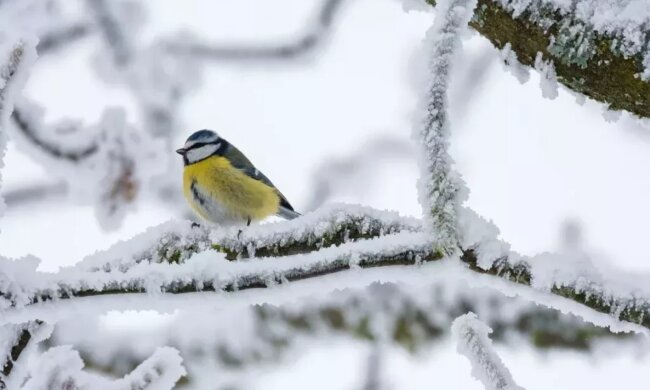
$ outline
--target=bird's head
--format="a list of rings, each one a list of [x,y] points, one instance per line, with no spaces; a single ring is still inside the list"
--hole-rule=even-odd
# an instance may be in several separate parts
[[[222,154],[227,146],[227,141],[219,137],[217,133],[213,131],[204,129],[195,132],[188,138],[182,148],[175,151],[182,156],[186,165],[195,163],[214,155],[218,155]]]

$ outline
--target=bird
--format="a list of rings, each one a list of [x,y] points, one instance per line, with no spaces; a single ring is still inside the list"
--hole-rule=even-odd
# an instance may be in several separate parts
[[[233,145],[212,130],[204,129],[195,132],[189,136],[182,148],[175,151],[183,157],[183,193],[193,211],[206,221],[223,226],[242,225],[250,226],[251,222],[275,215],[291,221],[300,216],[283,195],[266,176],[251,163],[248,158]]]

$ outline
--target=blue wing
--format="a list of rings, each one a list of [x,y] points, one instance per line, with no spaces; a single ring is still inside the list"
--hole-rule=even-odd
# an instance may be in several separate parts
[[[279,215],[287,219],[292,219],[301,215],[295,211],[285,197],[263,173],[253,166],[253,165],[244,155],[244,154],[231,144],[227,144],[229,145],[223,153],[224,157],[228,159],[233,166],[243,172],[248,176],[254,179],[262,182],[273,188],[274,188],[280,199],[280,208]]]

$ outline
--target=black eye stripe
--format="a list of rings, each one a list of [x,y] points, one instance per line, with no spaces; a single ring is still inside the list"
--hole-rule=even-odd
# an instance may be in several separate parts
[[[216,140],[216,141],[201,143],[196,143],[189,147],[187,150],[191,150],[197,148],[208,145],[215,145],[219,144],[220,140]]]

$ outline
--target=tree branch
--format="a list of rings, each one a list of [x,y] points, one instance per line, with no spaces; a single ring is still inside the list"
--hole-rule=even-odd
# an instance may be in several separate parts
[[[47,33],[40,37],[37,47],[37,51],[39,55],[49,54],[90,35],[93,30],[89,24],[80,22],[46,32]]]
[[[99,149],[97,144],[93,142],[86,146],[81,148],[69,148],[65,145],[61,143],[55,143],[52,139],[48,140],[42,135],[46,130],[42,128],[43,124],[36,120],[28,111],[27,107],[17,106],[13,113],[12,118],[16,128],[29,144],[37,148],[38,150],[49,158],[56,159],[60,159],[70,163],[78,163],[94,155]],[[68,124],[69,129],[65,133],[77,133],[81,131],[81,128],[72,124]]]
[[[620,36],[621,32],[609,33],[598,31],[584,21],[578,19],[573,15],[554,9],[535,9],[539,2],[534,2],[521,13],[514,16],[514,11],[504,8],[498,0],[479,0],[474,17],[470,23],[471,27],[489,40],[497,48],[502,49],[507,43],[516,54],[518,61],[527,66],[534,67],[537,54],[542,53],[544,59],[552,59],[557,75],[557,80],[568,88],[605,104],[613,110],[625,110],[641,117],[650,117],[650,82],[644,81],[640,75],[648,70],[644,65],[644,52],[650,51],[646,43],[650,41],[650,32],[646,29],[639,32],[645,37],[640,39],[642,45],[638,52],[630,52],[622,48],[624,39]],[[435,5],[436,0],[426,0],[430,5]]]
[[[167,46],[173,54],[189,55],[209,60],[226,61],[284,61],[303,56],[317,49],[323,42],[330,32],[335,18],[343,6],[344,0],[323,0],[315,20],[311,22],[303,35],[291,42],[276,44],[247,46],[243,44],[233,45],[223,45],[195,42],[169,42]]]
[[[650,329],[650,298],[642,293],[635,293],[635,285],[626,286],[630,293],[625,296],[618,295],[611,289],[603,283],[587,280],[582,277],[578,277],[572,280],[558,281],[548,287],[551,293],[574,301],[601,313],[607,314],[618,320],[635,324]],[[472,249],[464,250],[461,259],[472,271],[492,275],[519,284],[532,287],[535,276],[530,262],[525,259],[521,259],[511,262],[508,257],[502,257],[494,260],[490,266],[486,268],[479,265],[476,251]],[[561,273],[563,269],[557,269],[548,273]]]
[[[460,207],[467,193],[462,180],[452,167],[453,161],[448,151],[449,147],[450,130],[447,112],[447,92],[453,56],[460,45],[460,33],[466,28],[476,5],[476,0],[442,1],[439,7],[439,15],[426,35],[427,39],[425,46],[428,69],[427,73],[428,79],[421,103],[422,117],[414,131],[419,140],[421,175],[418,183],[420,203],[422,207],[426,228],[435,232],[439,236],[438,243],[440,250],[447,254],[456,253],[461,239],[457,220]]]
[[[523,388],[517,385],[514,381],[511,374],[500,358],[494,350],[492,342],[487,335],[493,331],[489,327],[478,319],[475,314],[470,312],[457,318],[452,325],[452,332],[456,338],[458,351],[469,359],[472,366],[472,375],[483,383],[485,390],[523,390]]]
[[[336,211],[317,213],[292,221],[260,226],[242,234],[244,242],[250,243],[241,247],[258,255],[263,248],[273,259],[256,257],[246,261],[230,261],[220,252],[228,242],[235,242],[236,231],[231,231],[232,239],[223,239],[223,233],[214,233],[213,237],[223,241],[211,241],[206,231],[193,229],[187,225],[171,227],[167,225],[132,240],[136,245],[128,242],[83,261],[75,268],[63,270],[58,274],[37,274],[27,280],[20,280],[7,284],[0,279],[0,286],[5,286],[0,294],[11,306],[20,307],[43,301],[105,295],[156,292],[177,294],[201,291],[220,291],[229,292],[263,288],[350,270],[400,265],[409,266],[442,259],[441,254],[433,252],[436,237],[423,233],[406,229],[375,238],[346,242],[344,231],[349,230],[348,222],[359,217],[341,218],[344,213],[340,210]],[[624,321],[650,329],[650,300],[642,286],[626,285],[625,289],[617,288],[614,280],[588,280],[589,276],[561,266],[556,267],[546,259],[522,258],[510,253],[491,258],[489,248],[497,245],[486,241],[463,251],[460,261],[470,270],[527,286],[534,290],[561,296],[618,320]],[[323,237],[336,237],[329,244],[343,243],[338,246],[323,247]],[[551,280],[547,286],[532,282],[536,277]],[[365,210],[368,215],[386,223],[391,217],[380,217]],[[297,247],[310,253],[287,255],[295,252]],[[541,262],[546,268],[536,272],[535,266]],[[475,228],[482,229],[479,221],[472,221]],[[340,223],[322,224],[329,219]],[[561,259],[563,263],[571,264],[571,259]],[[479,253],[489,258],[478,260]],[[11,270],[10,265],[4,265],[6,272]],[[549,275],[560,275],[550,279]]]
[[[105,0],[90,0],[85,2],[93,16],[97,25],[98,29],[109,49],[116,67],[125,67],[130,60],[133,54],[133,48],[127,37],[119,19],[114,10],[115,5]]]
[[[66,194],[67,190],[65,183],[60,181],[58,182],[38,183],[28,184],[17,188],[13,188],[4,192],[4,199],[7,206],[11,208],[28,205],[48,199],[60,197]]]
[[[1,366],[0,377],[0,389],[5,389],[7,385],[6,382],[13,370],[16,363],[29,344],[32,339],[33,335],[43,323],[37,320],[18,325],[4,325],[0,330],[0,344],[10,348],[6,350],[0,350],[0,356],[4,356],[4,360]],[[4,335],[4,340],[1,339]]]
[[[77,352],[73,350],[68,345],[51,348],[34,361],[33,366],[21,388],[28,389],[99,389],[122,390],[166,390],[174,388],[179,379],[187,373],[182,364],[182,359],[177,351],[172,348],[166,347],[157,348],[150,356],[122,378],[114,380],[110,380],[105,376],[83,371],[84,363]]]
[[[253,365],[278,362],[291,348],[307,338],[335,337],[341,335],[372,343],[394,343],[415,354],[428,350],[447,337],[453,319],[469,310],[478,314],[494,331],[492,336],[495,341],[509,345],[520,344],[522,340],[539,349],[564,348],[585,353],[598,346],[599,341],[611,340],[628,345],[642,351],[649,346],[643,335],[617,334],[584,322],[574,316],[505,296],[499,292],[485,288],[474,288],[458,279],[439,276],[426,286],[418,287],[387,283],[374,283],[362,289],[345,289],[277,306],[270,304],[226,307],[215,312],[197,308],[187,308],[180,311],[171,322],[148,332],[145,341],[139,331],[110,331],[101,326],[98,317],[89,314],[87,318],[75,316],[58,323],[55,331],[48,341],[48,346],[73,345],[89,367],[118,376],[128,372],[160,345],[171,346],[180,352],[190,373],[193,366],[213,362],[211,371],[218,372],[234,368],[246,369]],[[237,318],[237,321],[223,321],[223,318]]]

